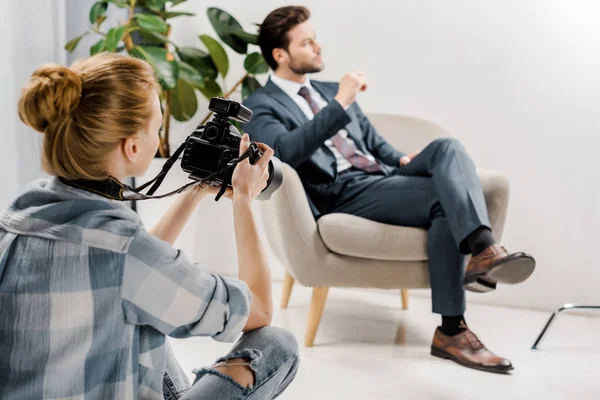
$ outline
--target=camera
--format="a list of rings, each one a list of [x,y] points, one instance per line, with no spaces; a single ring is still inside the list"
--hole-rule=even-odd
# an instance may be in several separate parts
[[[212,98],[209,103],[209,108],[214,114],[212,120],[198,127],[186,140],[181,163],[182,170],[190,174],[191,179],[204,182],[214,186],[225,184],[231,187],[231,176],[235,167],[239,161],[239,152],[241,140],[241,136],[238,130],[230,121],[235,121],[244,123],[250,121],[252,117],[252,111],[238,102],[223,98]],[[277,158],[271,157],[268,168],[269,176],[266,188],[256,199],[261,200],[269,200],[273,192],[278,189],[282,182],[281,162]],[[261,158],[262,152],[255,142],[251,142],[248,155],[250,164],[253,164]]]

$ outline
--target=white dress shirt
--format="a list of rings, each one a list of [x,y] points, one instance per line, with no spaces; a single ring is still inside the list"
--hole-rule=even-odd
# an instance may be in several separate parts
[[[281,78],[271,73],[270,79],[297,104],[309,120],[313,119],[314,115],[308,103],[305,98],[298,94],[301,87],[304,86],[308,88],[312,98],[321,109],[328,105],[327,101],[312,86],[308,77],[303,84]],[[346,170],[352,167],[352,164],[346,159],[342,155],[333,144],[331,140],[329,139],[325,141],[325,145],[332,151],[336,159],[338,172]],[[348,133],[344,128],[337,132],[341,135],[344,140],[351,141],[354,146],[356,146],[353,140],[348,137]],[[357,152],[375,162],[375,159],[369,154],[365,154],[357,149]]]

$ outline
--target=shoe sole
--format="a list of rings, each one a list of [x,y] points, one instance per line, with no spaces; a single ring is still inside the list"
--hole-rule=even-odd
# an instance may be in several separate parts
[[[496,282],[488,281],[485,276],[477,278],[474,282],[464,284],[464,289],[469,291],[477,293],[486,293],[495,290],[497,286]]]
[[[531,256],[525,255],[520,256],[500,263],[485,274],[479,275],[474,275],[465,278],[465,289],[474,292],[483,293],[495,290],[498,282],[505,284],[518,284],[528,279],[534,272],[536,264],[534,259]]]
[[[515,368],[512,365],[508,367],[491,367],[480,365],[467,363],[457,358],[451,354],[443,350],[433,346],[431,346],[431,355],[439,358],[453,361],[465,367],[477,370],[494,373],[503,374],[507,374]]]
[[[502,263],[488,272],[487,276],[489,280],[506,284],[516,284],[521,283],[528,279],[533,274],[536,265],[535,260],[530,256],[525,255],[512,259]]]

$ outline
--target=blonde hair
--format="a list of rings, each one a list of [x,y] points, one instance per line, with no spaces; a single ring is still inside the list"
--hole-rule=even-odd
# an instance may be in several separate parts
[[[43,134],[42,166],[48,173],[68,179],[104,179],[108,177],[107,166],[107,156],[124,139],[147,129],[152,113],[153,93],[161,93],[151,65],[139,59],[110,53],[102,53],[89,58],[78,60],[69,68],[55,64],[46,64],[35,70],[22,90],[18,108],[20,120]]]

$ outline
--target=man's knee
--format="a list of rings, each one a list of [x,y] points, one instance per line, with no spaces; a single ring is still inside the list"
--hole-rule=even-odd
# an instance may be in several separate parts
[[[453,138],[439,138],[430,143],[435,146],[445,150],[450,148],[461,149],[461,151],[464,147],[460,140]]]

